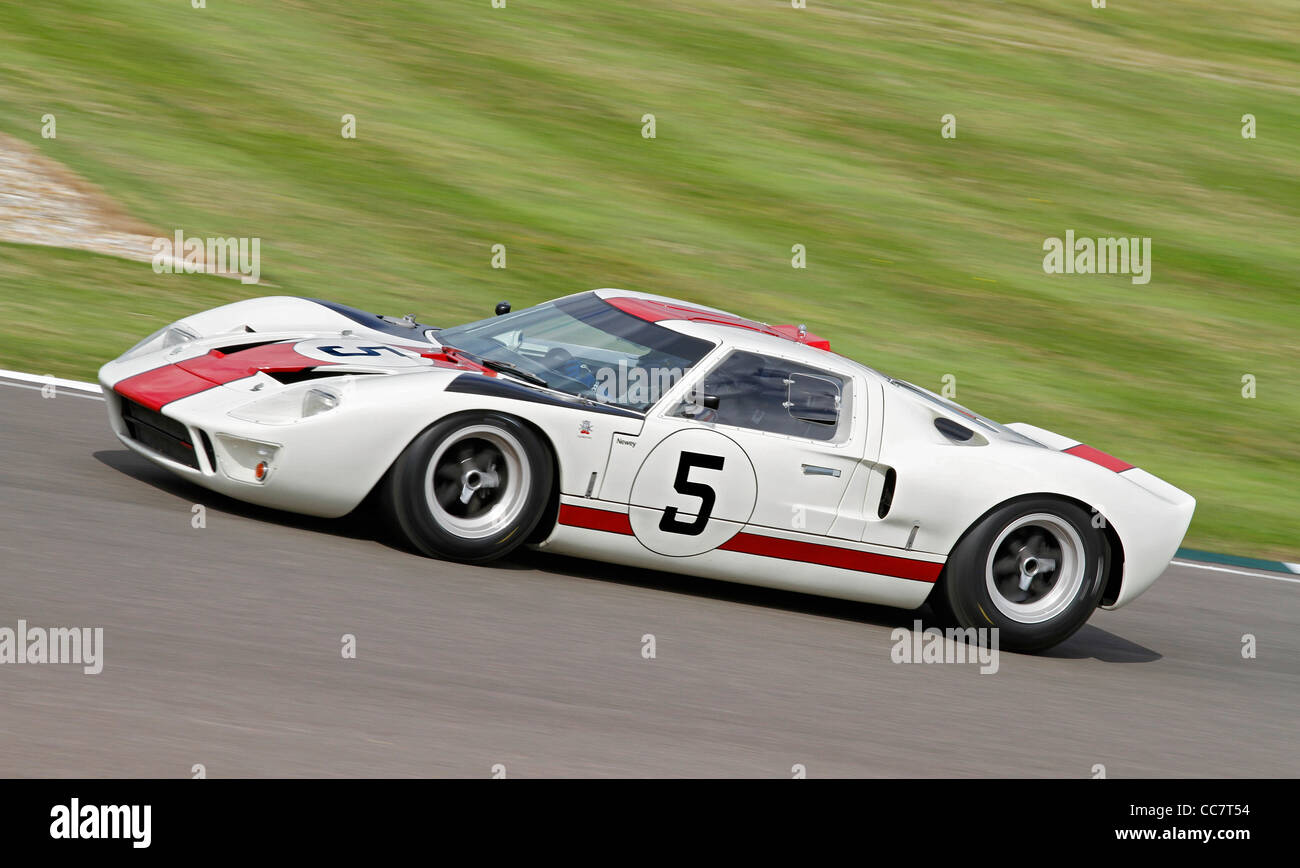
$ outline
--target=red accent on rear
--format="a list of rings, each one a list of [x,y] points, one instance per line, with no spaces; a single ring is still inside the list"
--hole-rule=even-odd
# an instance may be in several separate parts
[[[878,574],[931,583],[936,582],[943,564],[855,550],[809,542],[744,533],[740,533],[718,548],[725,550],[800,562],[812,563],[844,569]]]
[[[214,349],[205,355],[144,372],[121,381],[113,388],[116,392],[153,410],[159,410],[168,403],[200,393],[211,388],[251,376],[261,371],[290,372],[336,364],[311,358],[295,352],[291,343],[258,346],[227,355]]]
[[[827,351],[831,350],[830,341],[810,333],[805,332],[801,341],[798,331],[798,325],[776,325],[769,327],[781,336],[798,343],[803,343],[809,346]]]
[[[739,319],[723,314],[718,314],[695,307],[651,300],[628,297],[612,297],[604,300],[620,310],[647,321],[654,322],[677,319],[686,320],[695,320],[710,318]],[[754,327],[758,327],[758,323],[750,323]]]
[[[771,537],[748,533],[740,533],[718,548],[728,551],[833,567],[931,583],[936,582],[943,564],[849,549],[837,546]],[[564,504],[559,508],[559,524],[626,535],[634,535],[628,514]]]
[[[797,327],[792,325],[773,326],[724,313],[714,312],[691,306],[631,297],[612,297],[604,300],[618,309],[649,322],[659,322],[665,320],[684,320],[736,327],[758,332],[829,351],[831,346],[828,340],[809,333],[805,334],[803,342],[799,340]]]
[[[562,504],[560,508],[558,520],[560,524],[626,535],[633,535],[629,517],[626,513],[619,513],[606,510]]]
[[[1118,473],[1131,469],[1135,466],[1085,444],[1080,444],[1062,451],[1092,462]]]

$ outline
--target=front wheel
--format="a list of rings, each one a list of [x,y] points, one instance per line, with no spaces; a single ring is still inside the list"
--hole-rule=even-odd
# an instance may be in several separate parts
[[[398,530],[419,550],[431,556],[471,563],[483,563],[503,556],[525,541],[544,513],[553,478],[550,453],[539,437],[520,420],[498,413],[474,413],[447,418],[426,430],[408,446],[391,468],[381,495],[384,507]]]
[[[984,518],[954,549],[935,594],[937,612],[946,608],[962,628],[998,628],[1000,647],[1020,651],[1039,651],[1060,643],[1080,628],[1096,609],[1104,588],[1106,542],[1084,511],[1072,503],[1050,499],[1034,499],[1007,504]]]

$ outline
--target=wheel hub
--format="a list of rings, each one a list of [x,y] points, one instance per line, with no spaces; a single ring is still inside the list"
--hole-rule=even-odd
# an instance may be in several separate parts
[[[427,466],[425,488],[429,509],[439,524],[456,535],[468,539],[490,536],[513,522],[523,508],[531,483],[522,445],[514,436],[494,426],[481,425],[467,427],[452,434],[436,449]]]
[[[1003,614],[1020,623],[1038,623],[1049,620],[1068,607],[1082,585],[1086,558],[1082,539],[1072,525],[1055,515],[1041,513],[1021,517],[1011,522],[999,535],[991,548],[986,566],[986,584],[992,604]]]
[[[1028,591],[1035,577],[1041,573],[1048,574],[1056,570],[1056,560],[1052,558],[1039,557],[1028,550],[1027,546],[1021,548],[1019,566],[1019,581],[1018,586],[1021,591]]]
[[[492,465],[486,470],[480,470],[475,467],[465,470],[461,478],[461,492],[459,498],[460,503],[464,505],[468,504],[473,496],[480,491],[494,489],[500,486],[500,478]]]

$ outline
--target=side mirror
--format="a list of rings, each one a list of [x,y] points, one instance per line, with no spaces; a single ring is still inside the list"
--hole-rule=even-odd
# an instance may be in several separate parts
[[[720,401],[719,396],[713,395],[703,395],[693,398],[689,398],[684,402],[680,412],[682,416],[693,417],[700,414],[705,410],[717,410],[720,405]]]
[[[507,301],[499,301],[495,307],[495,315],[500,316],[509,313],[511,310],[511,304]]]
[[[783,403],[792,417],[804,422],[830,426],[838,423],[841,403],[841,392],[840,385],[829,378],[799,373],[792,373],[785,381],[787,388],[787,400]]]

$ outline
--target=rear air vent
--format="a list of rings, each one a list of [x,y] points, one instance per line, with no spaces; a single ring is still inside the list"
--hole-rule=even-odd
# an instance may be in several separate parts
[[[893,468],[889,468],[885,475],[885,479],[878,507],[878,517],[882,519],[886,517],[890,511],[895,490],[896,482],[896,472]]]
[[[936,417],[934,421],[934,425],[939,432],[950,439],[964,443],[970,440],[974,435],[974,431],[952,420],[945,417]]]

